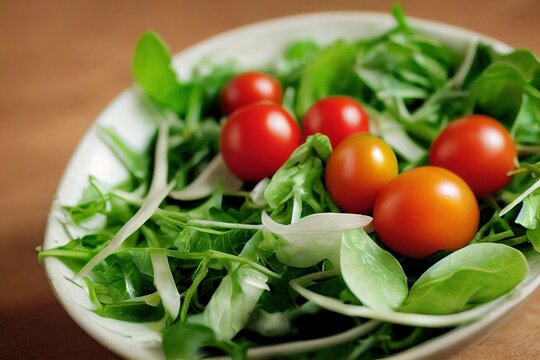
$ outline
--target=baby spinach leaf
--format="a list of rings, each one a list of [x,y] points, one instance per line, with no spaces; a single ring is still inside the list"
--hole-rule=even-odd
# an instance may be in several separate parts
[[[280,81],[285,87],[297,83],[305,70],[307,65],[314,59],[321,50],[318,44],[311,40],[300,40],[290,44],[285,51],[283,60],[277,64],[277,70],[280,75]]]
[[[296,100],[296,111],[299,116],[303,116],[308,109],[318,100],[326,96],[334,94],[349,95],[353,96],[358,93],[358,90],[361,85],[354,71],[353,66],[356,59],[357,51],[354,45],[346,42],[337,42],[319,53],[314,59],[306,68],[300,80]]]
[[[476,103],[477,111],[485,113],[499,119],[504,120],[508,123],[511,123],[519,111],[521,105],[525,82],[519,71],[515,68],[507,64],[501,63],[492,63],[475,81],[471,87],[471,96],[475,99]]]
[[[518,114],[520,110],[524,94],[531,91],[526,88],[529,86],[536,87],[540,86],[540,63],[535,55],[525,50],[518,50],[506,55],[493,55],[494,59],[492,64],[488,66],[472,84],[471,89],[471,95],[475,101],[477,110],[490,115],[511,125]]]
[[[516,118],[511,129],[511,133],[516,143],[521,144],[534,146],[540,144],[540,99],[536,99],[528,94],[524,94],[522,99],[522,103]]]
[[[341,273],[349,289],[363,304],[376,310],[383,310],[394,309],[401,305],[407,296],[408,289],[406,276],[400,264],[393,255],[379,247],[362,229],[346,231],[342,238],[340,255],[341,261]]]
[[[183,102],[184,95],[175,73],[171,66],[171,57],[167,48],[163,41],[154,32],[146,32],[138,41],[133,59],[132,69],[134,78],[141,86],[147,95],[160,106],[178,112],[183,111],[182,107],[186,105]]]
[[[540,226],[538,226],[534,229],[528,229],[526,233],[527,237],[533,246],[536,252],[540,253]]]
[[[163,338],[163,348],[166,359],[171,360],[191,360],[204,358],[206,354],[205,349],[219,349],[227,353],[234,360],[245,358],[245,350],[240,346],[230,342],[221,342],[217,340],[213,330],[203,325],[183,322],[179,322],[164,331]]]
[[[202,348],[210,346],[217,342],[214,332],[209,328],[203,325],[197,324],[193,324],[182,322],[180,322],[166,329],[163,334],[163,350],[167,359],[200,359],[203,355]]]
[[[400,311],[406,312],[439,315],[456,313],[493,300],[510,291],[524,279],[528,272],[528,267],[526,259],[520,251],[505,245],[493,243],[480,243],[469,245],[447,256],[428,269],[413,285],[407,298]]]
[[[513,67],[520,72],[525,82],[529,83],[533,81],[534,79],[540,75],[540,63],[538,58],[535,54],[528,50],[524,49],[518,49],[508,54],[500,55],[496,54],[496,62],[506,64]]]

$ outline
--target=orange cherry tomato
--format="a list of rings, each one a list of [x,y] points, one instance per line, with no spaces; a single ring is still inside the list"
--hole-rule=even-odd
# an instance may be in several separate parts
[[[482,115],[471,115],[452,122],[440,133],[431,146],[429,160],[430,165],[442,167],[452,171],[461,177],[471,188],[477,197],[481,197],[494,193],[507,185],[511,179],[507,173],[515,169],[514,159],[517,155],[515,145],[508,131],[495,119]]]
[[[398,166],[396,156],[390,147],[380,139],[367,133],[351,135],[341,142],[335,149],[327,162],[325,180],[327,188],[336,204],[344,211],[354,213],[371,214],[376,197],[384,186],[398,174]]]
[[[406,171],[387,184],[380,193],[376,201],[373,215],[375,230],[381,239],[387,246],[400,254],[415,258],[422,258],[441,250],[456,250],[468,244],[473,238],[477,230],[479,222],[479,208],[474,194],[465,182],[457,175],[445,169],[431,166],[425,166]]]

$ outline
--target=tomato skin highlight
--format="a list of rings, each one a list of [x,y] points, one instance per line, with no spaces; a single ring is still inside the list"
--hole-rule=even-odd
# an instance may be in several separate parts
[[[489,195],[505,187],[511,179],[508,173],[515,169],[514,159],[517,155],[515,145],[510,134],[498,121],[490,117],[482,115],[471,115],[459,119],[449,124],[434,141],[430,150],[429,159],[429,165],[442,167],[452,171],[464,179],[478,197]]]
[[[220,146],[223,157],[230,170],[243,181],[254,182],[273,175],[289,157],[292,153],[301,143],[301,137],[300,130],[296,122],[287,111],[280,106],[267,103],[257,103],[243,108],[233,113],[225,123],[220,136]]]
[[[346,138],[351,135],[357,133],[369,132],[369,122],[367,114],[359,103],[351,98],[343,96],[329,96],[318,101],[307,111],[302,120],[302,127],[304,134],[311,135],[321,133],[329,137],[333,148],[334,148]]]
[[[457,175],[446,169],[430,166],[425,166],[412,169],[401,174],[386,185],[379,195],[376,201],[373,215],[375,230],[383,242],[391,249],[403,255],[414,258],[422,258],[441,250],[456,250],[468,244],[477,232],[480,214],[478,204],[473,193],[466,183]]]
[[[398,166],[396,156],[390,147],[380,139],[370,134],[363,133],[350,136],[343,141],[335,148],[328,161],[326,167],[325,180],[326,186],[336,204],[343,210],[350,213],[371,214],[377,196],[383,187],[398,174]]]
[[[231,114],[235,111],[241,108],[258,102],[265,101],[277,104],[280,104],[282,99],[282,87],[278,80],[272,76],[264,73],[256,72],[249,72],[238,75],[230,80],[223,88],[220,95],[220,103],[223,110],[226,114]]]

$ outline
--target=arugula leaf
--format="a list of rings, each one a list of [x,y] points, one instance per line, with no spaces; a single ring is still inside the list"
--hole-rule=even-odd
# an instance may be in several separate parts
[[[203,324],[213,329],[218,340],[230,340],[245,326],[263,291],[268,289],[266,276],[246,265],[240,265],[225,276],[211,298],[203,313],[189,317],[191,323]]]
[[[139,181],[142,182],[146,180],[148,176],[150,159],[149,161],[148,151],[144,151],[140,153],[133,151],[112,127],[101,126],[98,130],[98,134],[100,138],[109,148],[130,174]]]
[[[92,177],[89,177],[89,184],[83,191],[81,198],[77,204],[73,206],[64,206],[63,209],[67,211],[68,215],[73,221],[74,223],[78,225],[85,221],[90,219],[96,215],[105,213],[106,209],[106,197],[97,186]]]
[[[199,175],[213,157],[218,153],[220,128],[219,124],[212,119],[207,119],[192,125],[192,127],[184,127],[178,135],[182,139],[179,143],[171,146],[169,152],[169,173],[176,181],[176,185],[175,189],[181,189],[190,183]]]
[[[253,231],[251,230],[231,230],[218,234],[206,232],[196,228],[188,227],[181,233],[175,242],[175,245],[179,250],[187,252],[204,252],[208,250],[213,250],[231,254],[238,255],[247,241],[251,238]]]
[[[143,300],[141,301],[128,301],[116,302],[112,304],[104,305],[95,311],[97,315],[104,317],[130,322],[136,322],[136,323],[157,321],[163,318],[164,314],[163,306],[155,306],[149,305]]]
[[[42,250],[38,252],[38,259],[41,260],[46,257],[55,257],[61,259],[63,263],[67,265],[72,271],[77,272],[92,258],[98,253],[110,238],[106,232],[98,232],[89,234],[88,234],[80,238],[71,240],[65,245],[52,249]]]

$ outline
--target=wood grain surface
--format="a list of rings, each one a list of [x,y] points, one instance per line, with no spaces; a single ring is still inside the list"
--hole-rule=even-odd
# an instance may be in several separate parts
[[[333,10],[370,10],[387,12],[392,2],[378,0],[290,1],[89,1],[16,1],[0,0],[0,277],[0,359],[116,359],[114,355],[82,331],[64,312],[54,297],[42,268],[37,262],[34,248],[42,242],[46,219],[55,189],[70,156],[82,135],[102,109],[123,89],[130,85],[130,60],[135,42],[144,30],[153,29],[159,32],[175,52],[217,33],[260,20],[298,13]],[[515,47],[529,47],[540,53],[540,0],[499,1],[495,0],[453,0],[449,1],[403,1],[403,7],[409,15],[448,23],[469,28],[499,39]],[[527,304],[516,311],[512,318],[478,344],[466,349],[451,359],[536,359],[540,357],[540,291]]]

